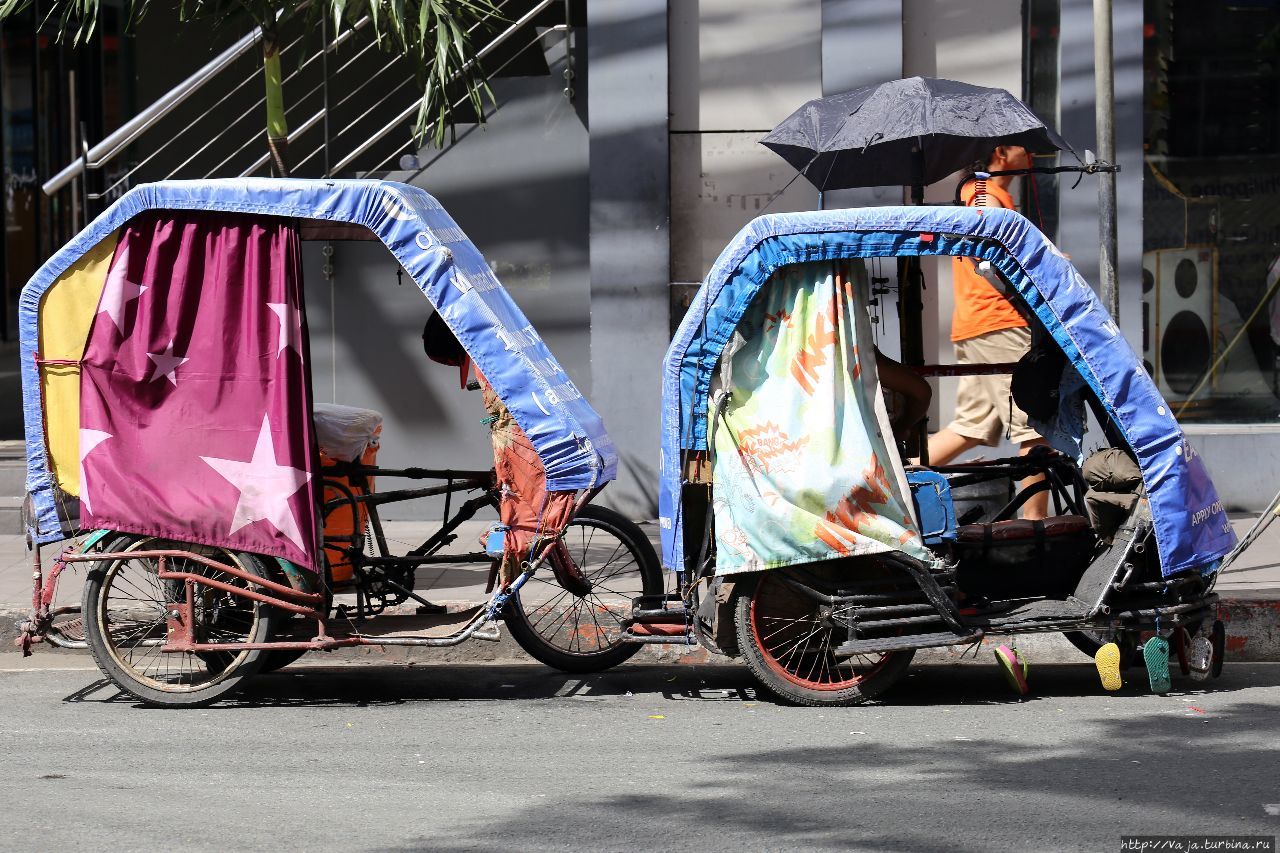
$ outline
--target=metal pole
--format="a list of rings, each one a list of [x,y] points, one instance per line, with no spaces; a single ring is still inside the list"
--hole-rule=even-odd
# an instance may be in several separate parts
[[[10,283],[7,260],[7,244],[9,237],[7,214],[0,213],[0,220],[5,226],[5,231],[0,236],[0,288],[3,292],[3,300],[0,304],[0,341],[6,342],[10,341],[9,328],[10,303],[17,305],[17,298],[11,298]],[[0,122],[10,114],[6,108],[8,87],[6,83],[4,71],[6,64],[3,25],[0,25]],[[0,158],[0,187],[10,187],[10,170],[4,162],[4,158]],[[31,118],[33,129],[37,118],[33,107]],[[39,204],[36,198],[36,219],[39,215]],[[37,38],[32,46],[38,46]]]
[[[924,280],[920,258],[916,256],[898,258],[899,293],[898,298],[900,349],[900,359],[902,364],[912,367],[924,365],[923,319],[924,309],[923,298]],[[922,140],[918,139],[912,150],[912,172],[909,196],[912,205],[919,206],[924,204],[924,178],[925,166]],[[928,464],[927,433],[927,429],[920,431],[918,446],[908,448],[908,454],[920,457],[922,464]]]
[[[1098,158],[1105,163],[1116,163],[1114,117],[1114,100],[1112,29],[1112,0],[1093,0],[1094,37],[1095,92]],[[1116,175],[1112,170],[1099,173],[1099,190],[1100,281],[1102,301],[1114,320],[1119,318],[1119,299],[1116,266],[1117,246],[1116,217]]]
[[[322,21],[322,43],[323,47],[321,57],[322,95],[324,116],[322,129],[323,137],[323,170],[322,174],[325,178],[330,176],[330,162],[331,136],[329,123],[330,105],[328,55],[331,46],[329,42],[327,30],[327,16],[323,16]]]

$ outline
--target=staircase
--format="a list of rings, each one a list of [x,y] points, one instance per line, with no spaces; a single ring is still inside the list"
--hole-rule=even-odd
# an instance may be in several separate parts
[[[259,31],[245,36],[43,184],[47,195],[79,193],[93,212],[138,184],[160,180],[260,176],[269,175]],[[293,177],[379,176],[391,171],[421,171],[411,131],[420,99],[409,62],[383,52],[377,45],[368,17],[336,36],[285,32],[281,61],[288,128],[288,160]],[[475,59],[487,80],[550,75],[553,63],[565,78],[565,95],[572,98],[574,18],[585,13],[583,0],[498,0],[499,15],[480,22],[469,32]],[[459,93],[451,108],[455,126],[445,149],[461,140],[478,119],[465,96]],[[486,120],[503,105],[496,89],[497,105],[486,104]]]

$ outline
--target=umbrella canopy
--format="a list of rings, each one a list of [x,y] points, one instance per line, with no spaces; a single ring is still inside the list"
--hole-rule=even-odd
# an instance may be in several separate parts
[[[889,185],[921,186],[931,184],[979,160],[985,161],[996,145],[1017,145],[1041,154],[1073,149],[1010,92],[942,79],[913,77],[857,89],[806,103],[764,138],[761,143],[785,159],[820,190]]]

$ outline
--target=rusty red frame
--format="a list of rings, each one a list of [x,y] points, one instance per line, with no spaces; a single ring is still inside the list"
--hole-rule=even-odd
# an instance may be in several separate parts
[[[324,602],[323,594],[303,592],[254,575],[239,568],[182,549],[163,549],[83,554],[66,551],[59,557],[59,564],[140,558],[157,559],[157,577],[164,580],[180,580],[184,582],[185,602],[167,602],[166,620],[168,631],[165,644],[160,650],[167,653],[186,652],[260,650],[325,650],[364,645],[386,645],[386,638],[360,636],[334,637],[328,634],[325,614],[308,604],[318,605]],[[316,619],[318,634],[309,641],[218,643],[197,643],[194,634],[194,598],[196,585],[208,586],[238,597],[256,601]],[[215,570],[223,571],[248,583],[277,593],[279,597],[237,586],[191,572],[170,570],[166,563],[173,558],[190,559]],[[459,633],[457,643],[471,636],[481,637],[476,630],[485,611],[481,610]],[[451,638],[440,638],[442,646]],[[497,640],[497,635],[482,638]]]
[[[32,645],[43,640],[53,618],[50,608],[60,574],[68,564],[142,557],[158,560],[157,575],[160,579],[184,581],[186,602],[170,602],[171,609],[167,614],[168,640],[161,650],[165,652],[229,651],[238,650],[323,650],[362,645],[386,645],[386,638],[355,636],[337,638],[328,634],[326,614],[315,608],[325,602],[323,594],[303,592],[198,554],[180,549],[160,549],[119,552],[78,553],[68,548],[59,555],[46,579],[43,574],[39,545],[34,545],[33,550],[33,617],[21,624],[21,633],[16,643],[22,647],[24,655],[30,655]],[[198,583],[238,597],[252,600],[315,619],[318,627],[318,634],[310,641],[287,641],[260,643],[196,643],[194,635],[194,587]],[[189,559],[207,567],[224,572],[257,587],[276,593],[274,596],[193,573],[168,569],[166,563],[173,558]],[[460,642],[472,636],[492,640],[498,639],[496,633],[490,636],[477,633],[482,615],[489,615],[485,608],[453,638],[440,638],[440,646]],[[601,490],[601,485],[583,490],[575,503],[573,517]],[[531,575],[550,552],[545,546],[524,572]]]
[[[161,650],[167,652],[192,651],[219,651],[269,649],[323,649],[362,644],[363,638],[334,638],[328,635],[325,615],[315,607],[324,603],[324,596],[318,593],[303,592],[258,576],[241,569],[180,548],[121,552],[98,552],[83,554],[66,551],[59,558],[55,571],[63,564],[139,558],[158,560],[157,577],[164,580],[183,580],[186,591],[186,602],[168,602],[170,609],[166,614],[169,629],[168,640]],[[312,618],[318,622],[318,635],[310,641],[293,641],[258,643],[199,643],[195,641],[192,615],[194,611],[194,587],[198,584]],[[275,593],[271,595],[186,571],[175,571],[168,568],[168,561],[175,558],[188,559]]]

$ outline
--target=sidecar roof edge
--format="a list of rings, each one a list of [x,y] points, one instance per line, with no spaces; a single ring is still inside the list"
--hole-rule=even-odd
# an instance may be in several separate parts
[[[95,264],[105,274],[117,232],[134,217],[148,211],[216,211],[298,219],[304,239],[379,239],[417,284],[471,356],[528,437],[545,466],[548,489],[570,490],[600,486],[616,477],[616,452],[598,414],[587,403],[514,301],[507,294],[481,254],[434,197],[419,188],[386,180],[247,179],[168,181],[139,186],[123,195],[50,259],[36,273],[22,291],[18,316],[27,454],[28,530],[36,543],[65,538],[65,525],[59,523],[45,430],[40,364],[41,316],[47,292],[78,265]],[[81,303],[76,309],[86,328],[94,312]],[[96,300],[100,284],[84,290],[80,302]]]

